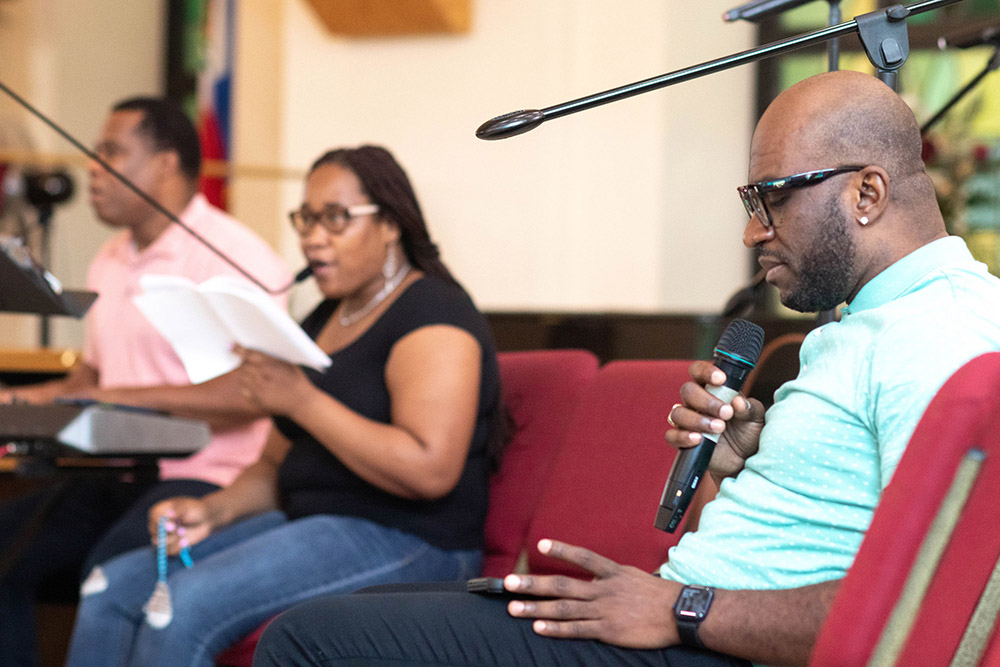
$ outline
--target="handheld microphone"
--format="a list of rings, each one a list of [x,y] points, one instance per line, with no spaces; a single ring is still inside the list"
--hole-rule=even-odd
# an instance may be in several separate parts
[[[680,523],[710,462],[716,444],[719,438],[719,434],[705,433],[699,445],[679,451],[671,467],[654,523],[655,528],[673,533]],[[758,325],[742,319],[734,319],[723,333],[714,351],[713,363],[727,375],[723,386],[706,388],[710,393],[728,403],[738,394],[750,371],[754,368],[763,346],[764,332]]]
[[[989,46],[1000,47],[1000,24],[976,30],[971,33],[967,31],[963,34],[939,37],[937,41],[937,46],[941,49],[951,48],[964,49],[979,46]]]

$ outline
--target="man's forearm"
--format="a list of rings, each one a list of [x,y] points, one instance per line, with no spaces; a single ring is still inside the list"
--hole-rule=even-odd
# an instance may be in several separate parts
[[[840,579],[797,589],[771,591],[738,591],[718,590],[709,613],[699,629],[700,640],[712,650],[769,665],[806,665],[840,583]]]
[[[60,397],[89,392],[96,388],[98,383],[98,374],[96,370],[86,364],[78,363],[64,377],[36,384],[21,386],[10,386],[0,389],[0,402],[24,401],[32,403],[48,403]]]
[[[262,410],[243,396],[235,373],[230,373],[209,381],[195,385],[108,388],[94,392],[93,398],[109,402],[133,405],[159,410],[180,416],[207,421],[216,430],[243,424],[252,419],[267,416]]]

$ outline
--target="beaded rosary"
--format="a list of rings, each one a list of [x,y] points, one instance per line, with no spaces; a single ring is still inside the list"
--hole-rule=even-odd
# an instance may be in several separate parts
[[[167,536],[168,530],[177,532],[180,537],[180,549],[179,557],[184,566],[190,568],[193,564],[183,526],[177,526],[165,516],[161,516],[158,521],[157,540],[157,562],[158,578],[153,593],[143,608],[148,624],[157,629],[161,629],[167,626],[172,620],[172,608],[169,589],[167,582]]]

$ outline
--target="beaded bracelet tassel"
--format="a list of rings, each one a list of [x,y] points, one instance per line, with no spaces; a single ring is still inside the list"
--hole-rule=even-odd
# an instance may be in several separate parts
[[[172,531],[175,525],[165,516],[161,516],[158,521],[157,530],[157,569],[158,573],[157,582],[152,595],[143,607],[147,622],[152,628],[161,629],[165,627],[171,622],[173,614],[169,587],[167,581],[167,540],[168,526]],[[181,544],[180,559],[185,567],[191,568],[193,564],[188,544],[183,534],[183,527],[177,527],[176,531],[181,535]]]

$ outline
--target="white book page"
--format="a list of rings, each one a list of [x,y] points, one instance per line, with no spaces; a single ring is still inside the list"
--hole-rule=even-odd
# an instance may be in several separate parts
[[[140,280],[144,292],[132,299],[136,306],[155,328],[171,345],[183,364],[191,382],[197,384],[226,373],[236,368],[241,360],[232,351],[234,338],[226,325],[212,310],[211,306],[192,281],[177,276],[145,275]]]
[[[330,366],[330,359],[286,312],[261,290],[227,276],[220,276],[203,282],[199,289],[218,317],[225,323],[235,342],[246,348],[260,351],[290,363],[304,365],[319,369]]]

